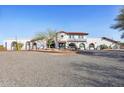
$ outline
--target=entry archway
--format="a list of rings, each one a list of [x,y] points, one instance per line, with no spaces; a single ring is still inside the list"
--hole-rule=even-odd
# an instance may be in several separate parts
[[[90,43],[89,46],[89,50],[95,50],[95,44],[94,43]]]
[[[78,49],[77,48],[76,44],[74,43],[70,43],[69,45],[69,49],[74,50]]]
[[[11,50],[18,50],[18,46],[16,41],[13,41],[11,44]]]
[[[26,44],[26,48],[25,46],[26,50],[30,50],[31,48],[31,46],[30,41],[27,41]]]
[[[36,42],[32,42],[32,48],[33,50],[37,50],[37,43]]]
[[[85,44],[83,43],[82,42],[79,46],[80,50],[85,50],[86,48],[85,49]]]

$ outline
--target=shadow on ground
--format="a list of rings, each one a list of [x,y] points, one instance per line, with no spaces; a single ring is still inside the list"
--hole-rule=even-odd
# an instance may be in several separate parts
[[[87,86],[102,87],[124,87],[124,68],[117,67],[107,66],[100,65],[92,63],[88,63],[84,62],[80,64],[78,63],[73,63],[71,64],[75,71],[75,72],[72,77],[73,77],[73,81],[78,82],[78,85],[81,86]]]
[[[121,62],[124,62],[124,51],[108,51],[104,50],[106,51],[102,50],[91,50],[87,51],[89,50],[83,51],[84,50],[80,51],[77,51],[77,54],[85,55],[96,56],[100,56],[110,58],[117,58],[115,59]]]

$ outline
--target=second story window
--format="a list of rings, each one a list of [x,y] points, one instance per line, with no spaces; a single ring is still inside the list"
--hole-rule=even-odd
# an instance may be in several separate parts
[[[83,39],[85,37],[83,35],[79,35],[78,37],[79,39]]]
[[[71,39],[74,39],[74,35],[69,35],[70,40]]]
[[[79,34],[78,36],[79,40],[81,37]]]
[[[61,35],[61,39],[62,38],[65,36]]]
[[[72,35],[72,38],[74,38],[74,35]]]
[[[81,38],[84,39],[84,36],[82,34]]]

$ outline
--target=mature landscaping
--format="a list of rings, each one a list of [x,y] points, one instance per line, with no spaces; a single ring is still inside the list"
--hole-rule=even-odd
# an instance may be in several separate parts
[[[0,86],[5,86],[10,87],[8,86],[33,87],[88,87],[92,87],[90,86],[97,87],[124,87],[124,42],[120,40],[120,41],[115,40],[110,37],[106,37],[107,35],[106,33],[104,38],[103,36],[102,38],[100,34],[95,36],[100,36],[99,38],[86,38],[89,33],[91,31],[86,28],[86,31],[90,31],[87,34],[87,32],[82,32],[83,30],[79,32],[78,33],[76,28],[75,30],[74,28],[75,32],[58,31],[49,29],[36,33],[32,38],[24,40],[22,38],[22,40],[16,37],[15,39],[9,39],[4,41],[3,45],[0,45]],[[112,29],[118,29],[122,32],[121,35],[122,40],[124,37],[124,9],[121,9],[119,16],[118,14],[115,20],[116,22],[118,22],[111,26]],[[94,29],[92,34],[97,33],[97,31],[103,31],[99,33],[105,33],[104,32],[104,29],[100,28],[100,30],[96,29],[96,33]],[[95,22],[95,21],[90,20],[88,24],[89,26],[93,26],[89,23]],[[94,28],[101,27],[99,26],[94,26],[92,27],[91,32]],[[73,22],[71,22],[67,24],[73,24]],[[101,24],[103,28],[105,26]],[[103,24],[104,22],[100,19]],[[51,16],[49,15],[48,19]],[[30,31],[27,33],[30,34]],[[79,23],[75,23],[75,25],[77,24]],[[77,18],[79,17],[74,17]],[[80,18],[81,19],[84,17]],[[95,18],[90,18],[93,19]],[[97,25],[99,24],[98,22]],[[110,35],[111,37],[111,32]]]

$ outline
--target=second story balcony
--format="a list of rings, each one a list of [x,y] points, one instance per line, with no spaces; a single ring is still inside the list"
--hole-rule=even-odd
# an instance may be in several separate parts
[[[58,38],[57,41],[61,41],[70,42],[86,42],[88,40],[85,38]]]
[[[76,38],[68,38],[67,41],[70,42],[68,41],[73,42],[85,42],[87,40],[83,38],[80,39]]]
[[[87,33],[77,32],[59,32],[61,33],[57,33],[57,41],[71,42],[85,42],[87,40],[86,37],[88,34]]]

